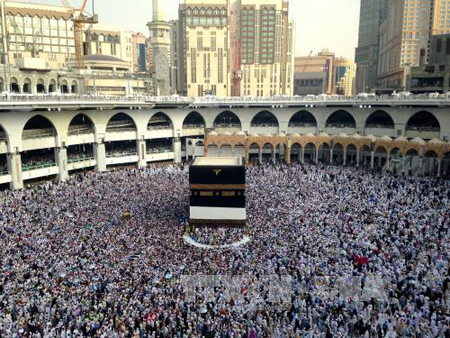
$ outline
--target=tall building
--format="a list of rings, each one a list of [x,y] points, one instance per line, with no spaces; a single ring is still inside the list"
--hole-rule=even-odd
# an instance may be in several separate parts
[[[133,73],[146,72],[147,70],[147,50],[146,37],[141,33],[137,33],[132,35],[133,60]]]
[[[294,87],[295,85],[294,94],[297,95],[308,95],[333,94],[336,80],[334,75],[335,63],[336,58],[335,53],[331,52],[327,49],[324,49],[316,55],[312,55],[312,51],[309,56],[299,57],[295,57],[294,80]]]
[[[357,93],[370,92],[376,87],[377,73],[379,38],[379,28],[385,6],[385,0],[361,0],[360,11],[358,47],[356,48],[355,61],[357,65],[356,78],[356,85],[355,85]]]
[[[132,38],[133,32],[124,30],[123,28],[114,25],[97,24],[87,25],[85,29],[84,42],[84,55],[97,55],[112,56],[125,61],[132,69],[133,63],[133,47]]]
[[[336,58],[335,63],[334,71],[335,83],[334,94],[349,96],[355,95],[355,79],[356,69],[355,64],[353,61],[343,58]]]
[[[433,35],[450,33],[450,1],[446,0],[387,0],[386,4],[385,11],[380,28],[380,33],[378,65],[377,86],[380,91],[388,91],[406,89],[410,73],[411,66],[412,67],[427,63],[429,59],[431,39]]]
[[[408,89],[413,93],[445,93],[450,91],[450,34],[445,34],[441,35],[436,35],[432,37],[431,44],[429,62],[426,64],[415,67],[412,67],[410,85]]]
[[[218,96],[247,95],[263,96],[268,95],[291,95],[293,90],[293,24],[288,17],[288,2],[281,0],[185,0],[179,11],[179,22],[180,88],[185,87],[188,96],[200,96],[209,94]]]
[[[2,61],[9,64],[14,65],[16,61],[26,58],[37,58],[43,60],[43,67],[57,69],[64,67],[66,61],[75,57],[75,43],[72,20],[73,8],[68,8],[61,6],[41,5],[10,1],[1,1],[1,14],[0,19],[1,37],[0,52],[2,56]]]
[[[150,31],[150,43],[152,50],[152,67],[151,72],[155,81],[156,95],[171,95],[170,80],[170,49],[171,41],[170,34],[172,27],[169,22],[165,21],[164,0],[153,0],[153,20],[147,24]]]
[[[281,0],[272,1],[262,0],[241,0],[240,9],[240,25],[239,30],[241,42],[241,67],[242,75],[240,95],[270,96],[275,95],[293,95],[293,22],[289,20],[289,2]]]

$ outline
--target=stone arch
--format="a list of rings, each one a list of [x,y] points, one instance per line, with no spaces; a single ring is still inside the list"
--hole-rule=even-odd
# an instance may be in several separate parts
[[[305,158],[303,159],[306,161],[312,161],[310,162],[316,161],[316,155],[317,157],[316,150],[317,149],[315,144],[311,142],[309,142],[305,145],[304,154]]]
[[[357,162],[358,147],[354,144],[353,143],[349,143],[346,148],[346,164],[351,165],[355,165]]]
[[[441,170],[442,176],[446,178],[450,176],[450,150],[443,155],[441,166]]]
[[[28,120],[23,128],[22,133],[22,140],[46,137],[53,137],[58,135],[57,130],[55,126],[52,121],[45,117],[41,115],[35,115]]]
[[[393,129],[395,128],[395,124],[393,119],[390,114],[382,110],[377,110],[369,115],[366,120],[365,127],[366,128],[376,128]]]
[[[67,80],[65,79],[61,81],[60,90],[62,94],[68,94],[69,92],[69,85]]]
[[[79,88],[78,83],[76,80],[72,80],[71,87],[71,93],[76,94],[79,92]]]
[[[423,165],[424,169],[424,173],[435,175],[437,174],[438,165],[438,161],[439,155],[433,150],[429,150],[425,152],[423,160],[424,161]]]
[[[378,146],[375,150],[375,155],[374,153],[375,159],[376,157],[375,163],[378,168],[382,168],[387,162],[388,154],[389,154],[386,148],[382,146]]]
[[[32,94],[32,82],[30,78],[28,77],[26,77],[23,82],[22,91],[25,94]]]
[[[254,142],[249,145],[248,154],[250,160],[259,160],[260,149],[260,145],[256,142]]]
[[[48,92],[48,93],[52,93],[57,91],[57,84],[56,80],[52,79],[49,81]]]
[[[232,157],[232,145],[228,143],[224,144],[222,144],[220,148],[220,156],[223,157]]]
[[[3,142],[5,142],[7,145],[9,142],[9,136],[5,128],[0,124],[0,143]]]
[[[205,128],[206,125],[205,120],[201,114],[196,111],[191,111],[185,118],[183,122],[183,129],[201,128]]]
[[[406,130],[409,131],[413,130],[414,131],[434,131],[441,132],[441,127],[439,122],[435,115],[427,111],[423,110],[416,113],[410,117],[406,125]]]
[[[370,166],[372,151],[371,153],[371,148],[367,145],[363,145],[359,150],[360,157],[360,161],[362,164],[362,165],[367,167]]]
[[[209,144],[207,148],[207,155],[213,157],[218,157],[219,155],[219,149],[217,145],[215,144]]]
[[[218,115],[217,116],[214,120],[213,127],[216,128],[237,128],[241,129],[242,124],[238,116],[233,112],[226,110],[228,111],[224,111]]]
[[[350,113],[345,110],[339,110],[337,111],[332,113],[328,118],[326,122],[326,128],[332,127],[355,128],[356,128],[356,121],[354,117]]]
[[[302,157],[302,147],[300,143],[296,142],[291,146],[291,161],[294,162],[300,162],[303,160]]]
[[[118,132],[133,131],[137,131],[137,125],[132,117],[126,113],[120,112],[111,117],[108,122],[106,128],[106,132]]]
[[[46,92],[45,83],[43,79],[41,78],[39,78],[36,83],[36,93],[41,94],[45,94]]]
[[[344,146],[340,143],[338,142],[333,145],[333,163],[339,164],[343,164],[344,162]]]
[[[241,157],[245,157],[245,146],[242,142],[238,142],[234,147],[234,156]]]
[[[271,142],[266,142],[262,147],[262,156],[263,160],[271,160],[274,156],[274,155],[276,148]]]
[[[279,122],[276,116],[272,113],[269,111],[265,110],[260,112],[254,116],[251,122],[251,127],[279,127]]]
[[[20,85],[18,79],[15,77],[11,77],[10,84],[12,94],[13,93],[20,93],[21,91]]]
[[[173,129],[173,122],[171,118],[166,114],[162,112],[157,112],[150,118],[147,124],[147,130],[169,129]]]
[[[293,115],[290,120],[289,123],[289,127],[316,127],[317,129],[317,121],[313,114],[310,112],[305,110],[301,110]]]
[[[88,134],[95,133],[95,125],[91,118],[86,115],[82,113],[80,113],[73,117],[69,125],[68,130],[68,135],[70,136],[75,135]]]

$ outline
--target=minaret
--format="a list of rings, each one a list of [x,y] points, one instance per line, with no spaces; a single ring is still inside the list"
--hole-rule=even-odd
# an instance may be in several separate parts
[[[165,0],[153,0],[153,16],[152,21],[147,24],[150,31],[150,42],[153,53],[153,60],[152,73],[155,80],[155,94],[158,95],[163,96],[171,94],[170,81],[170,58],[169,54],[170,50],[170,33],[172,26],[169,22],[165,21],[165,16],[163,4]]]

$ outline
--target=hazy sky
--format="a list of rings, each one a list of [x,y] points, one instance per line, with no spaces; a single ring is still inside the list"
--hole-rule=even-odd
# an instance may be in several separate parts
[[[323,48],[328,48],[339,56],[354,59],[354,51],[357,41],[360,0],[290,0],[290,17],[296,21],[296,55],[308,55],[310,51],[316,53]],[[148,35],[146,23],[151,20],[152,10],[152,0],[95,0],[96,11],[99,15],[101,23],[116,24],[135,31],[139,31]],[[176,18],[178,5],[184,0],[165,0],[169,18]],[[59,4],[60,0],[20,0],[25,2]],[[83,1],[79,0],[68,0],[73,6],[77,6]]]

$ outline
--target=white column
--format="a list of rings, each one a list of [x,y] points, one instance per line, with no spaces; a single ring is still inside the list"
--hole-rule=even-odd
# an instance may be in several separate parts
[[[402,159],[403,166],[402,171],[405,175],[407,172],[406,168],[407,162],[406,156],[403,156]]]
[[[272,160],[275,165],[276,161],[276,148],[274,148],[273,151],[272,156]]]
[[[344,148],[343,151],[343,158],[344,156],[343,161],[343,165],[345,166],[347,162],[347,148]]]
[[[182,155],[181,141],[180,137],[176,137],[173,142],[174,158],[174,162],[177,163],[181,163],[182,161]]]
[[[375,161],[374,155],[374,151],[371,151],[371,169],[375,168],[374,167],[374,159]]]
[[[11,176],[12,180],[11,185],[10,183],[10,188],[15,190],[22,189],[24,185],[23,186],[22,169],[22,164],[21,157],[20,153],[14,153],[12,154],[8,154],[7,158],[8,170]]]
[[[305,159],[305,150],[303,146],[301,149],[300,158],[300,162],[303,163],[304,163]]]
[[[101,142],[102,143],[98,143],[94,144],[94,155],[96,159],[97,164],[95,169],[100,172],[103,172],[107,170],[106,165],[106,150],[105,143]]]
[[[139,140],[137,141],[137,145],[138,159],[139,157],[138,164],[138,168],[143,168],[147,166],[146,153],[146,141],[144,140]]]
[[[422,155],[419,160],[419,174],[422,175],[423,175],[423,169],[424,159]]]
[[[318,164],[319,160],[319,147],[317,147],[316,150],[316,154],[315,163]]]
[[[357,149],[356,160],[356,166],[359,167],[360,161],[360,149]]]
[[[438,165],[438,170],[437,177],[441,177],[441,169],[442,161],[441,159],[437,159]]]
[[[262,154],[262,148],[259,148],[259,162],[261,165],[263,157]]]
[[[333,164],[333,148],[330,148],[330,164]]]
[[[55,154],[56,162],[59,168],[58,180],[63,182],[68,180],[69,176],[68,169],[67,154],[67,150],[64,146],[59,148],[55,148]]]

